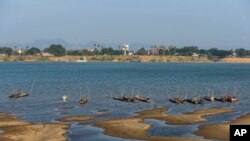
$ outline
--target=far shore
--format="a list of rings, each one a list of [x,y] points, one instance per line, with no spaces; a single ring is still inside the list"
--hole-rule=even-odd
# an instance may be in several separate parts
[[[103,55],[98,55],[94,56],[85,56],[87,62],[156,62],[171,63],[169,62],[178,63],[228,63],[250,63],[250,58],[239,58],[235,57],[223,58],[215,61],[211,60],[206,57],[202,57],[182,56],[131,56]],[[83,56],[66,56],[58,57],[50,56],[52,57],[36,56],[12,56],[8,57],[0,57],[0,62],[76,62],[79,60],[83,59]]]

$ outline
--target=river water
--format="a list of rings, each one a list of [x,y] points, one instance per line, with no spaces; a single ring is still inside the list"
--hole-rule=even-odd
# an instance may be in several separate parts
[[[55,119],[66,116],[96,114],[105,112],[110,114],[108,118],[116,118],[133,116],[136,112],[160,106],[165,106],[169,108],[168,113],[182,113],[192,111],[199,108],[216,107],[230,107],[236,110],[236,113],[224,114],[214,117],[208,117],[213,122],[219,122],[233,119],[241,115],[249,112],[250,70],[250,64],[234,64],[212,63],[71,63],[59,62],[55,63],[39,62],[2,62],[0,65],[0,112],[7,112],[21,116],[23,120],[40,123],[43,122],[55,122]],[[240,100],[238,103],[234,104],[217,102],[213,103],[206,102],[204,105],[190,105],[192,104],[177,105],[173,104],[168,101],[168,96],[177,96],[177,90],[179,96],[186,96],[186,88],[187,90],[187,96],[190,97],[195,94],[202,96],[207,95],[209,89],[213,89],[215,96],[220,96],[226,91],[233,96],[236,88],[236,93]],[[83,125],[73,124],[68,135],[69,139],[73,141],[84,140],[126,140],[124,139],[110,137],[102,134],[103,130],[89,125]],[[161,136],[173,136],[196,137],[192,132],[197,129],[197,125],[181,128],[177,126],[162,125],[160,121],[149,121],[154,126],[149,130],[149,134]],[[141,94],[144,97],[149,96],[153,99],[151,104],[143,103],[125,103],[117,101],[109,101],[105,100],[106,96],[132,95]],[[7,97],[12,90],[32,91],[30,96],[14,100]],[[79,106],[78,101],[81,93],[90,97],[90,101],[84,106]],[[69,101],[66,103],[62,103],[61,96],[69,94]],[[35,81],[33,89],[31,90],[31,84]],[[167,95],[167,88],[169,92]]]

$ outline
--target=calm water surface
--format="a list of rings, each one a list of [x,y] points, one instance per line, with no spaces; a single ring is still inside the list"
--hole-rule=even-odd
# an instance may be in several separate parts
[[[110,114],[109,118],[128,117],[134,115],[135,112],[163,105],[169,108],[168,113],[181,113],[195,110],[196,109],[210,107],[227,106],[236,110],[238,112],[208,117],[213,122],[219,122],[233,119],[245,113],[248,113],[250,104],[249,100],[250,82],[250,65],[246,64],[196,63],[40,63],[5,63],[0,63],[0,112],[7,112],[19,115],[25,120],[35,122],[55,122],[56,118],[67,116],[91,114],[96,114],[105,111]],[[166,91],[168,88],[170,96],[175,96],[179,89],[179,95],[184,96],[187,87],[187,94],[190,98],[196,92],[197,95],[207,95],[208,89],[214,89],[214,96],[220,96],[227,88],[228,93],[234,94],[234,86],[236,86],[236,92],[240,99],[237,104],[223,103],[209,103],[207,102],[203,105],[194,105],[188,104],[176,106],[168,101]],[[72,127],[68,136],[72,141],[85,140],[126,140],[102,135],[103,129],[81,124]],[[195,136],[191,134],[199,125],[187,126],[183,128],[156,123],[156,121],[148,122],[153,125],[149,132],[149,134],[167,136]],[[117,101],[105,101],[107,95],[119,96],[122,92],[125,95],[132,95],[132,89],[134,94],[139,94],[145,96],[150,96],[153,100],[152,104],[140,103],[124,103]],[[13,100],[8,98],[9,93],[13,90],[22,90],[29,91],[33,81],[36,81],[32,93],[29,97]],[[90,102],[83,106],[79,106],[78,101],[81,89],[83,95],[88,95],[90,98]],[[61,96],[69,93],[70,98],[68,103],[62,103]]]

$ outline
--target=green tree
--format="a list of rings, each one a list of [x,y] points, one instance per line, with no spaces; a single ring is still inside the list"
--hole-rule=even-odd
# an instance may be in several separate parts
[[[80,50],[68,50],[67,53],[67,55],[78,56],[82,55],[82,51]]]
[[[13,51],[13,49],[8,47],[3,47],[1,48],[0,46],[0,53],[2,54],[6,54],[8,57],[12,55]]]
[[[174,46],[170,46],[169,45],[167,54],[170,55],[175,55],[177,50],[178,49]]]
[[[82,54],[85,55],[90,55],[94,54],[86,49],[84,49],[83,51],[82,49]]]
[[[94,55],[98,55],[102,53],[96,48],[95,48],[93,52]]]
[[[121,50],[114,50],[112,54],[113,55],[122,55],[123,53],[123,51]]]
[[[207,50],[203,49],[200,49],[199,52],[201,54],[207,54]]]
[[[233,53],[229,50],[230,51],[226,50],[220,50],[216,48],[212,48],[210,49],[206,52],[210,52],[212,55],[213,56],[220,58],[223,58],[228,56],[232,54]]]
[[[54,44],[50,45],[50,47],[43,50],[50,53],[56,56],[65,56],[66,54],[66,50],[62,45],[58,44]]]
[[[139,55],[147,55],[147,50],[146,52],[145,48],[142,48],[138,50],[137,53]]]
[[[240,57],[249,56],[249,51],[243,48],[239,48],[241,49],[236,49],[235,52],[237,55],[238,56]]]
[[[188,47],[184,47],[180,49],[178,49],[178,51],[179,55],[184,56],[192,56],[194,52],[195,53],[198,53],[199,51],[198,47],[196,46],[186,46]]]
[[[109,54],[109,49],[107,48],[102,48],[101,51],[103,56],[105,53],[105,55]]]
[[[164,49],[160,48],[159,51],[159,55],[165,55],[166,51]]]
[[[41,53],[40,49],[36,48],[37,47],[33,47],[29,49],[28,48],[27,53],[28,55],[32,55],[36,54]]]

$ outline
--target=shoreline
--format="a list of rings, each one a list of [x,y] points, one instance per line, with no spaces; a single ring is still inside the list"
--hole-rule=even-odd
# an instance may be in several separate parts
[[[250,113],[243,115],[231,121],[229,121],[222,123],[216,124],[212,124],[200,126],[198,130],[194,132],[194,134],[205,137],[207,139],[225,140],[229,140],[229,126],[232,125],[236,124],[245,125],[245,124],[249,125],[250,123]],[[219,131],[221,132],[218,132]]]
[[[129,118],[115,119],[100,121],[92,125],[104,129],[104,134],[111,136],[124,138],[129,139],[150,140],[155,140],[160,141],[164,140],[177,141],[186,141],[207,140],[205,139],[190,138],[180,137],[170,137],[156,136],[152,136],[148,134],[148,131],[152,125],[149,124],[144,122],[145,119],[154,119],[161,120],[166,122],[166,124],[173,125],[186,125],[195,124],[206,121],[208,120],[203,116],[211,115],[215,115],[229,112],[233,112],[233,110],[229,108],[212,108],[196,110],[192,112],[181,114],[170,114],[164,113],[167,109],[163,107],[158,107],[158,108],[146,110],[137,113],[138,115]]]
[[[76,122],[85,121],[97,119],[103,117],[107,115],[108,114],[100,114],[96,115],[89,115],[75,116],[71,116],[63,117],[55,120],[62,122]]]
[[[50,141],[67,141],[66,134],[68,133],[67,129],[69,128],[69,125],[61,123],[47,123],[39,124],[28,122],[23,121],[21,120],[16,116],[6,113],[0,113],[0,130],[4,131],[0,135],[0,140],[9,141],[17,140],[34,141],[34,140],[41,141],[45,141],[43,140]]]
[[[205,57],[201,57],[183,56],[125,56],[111,55],[113,56],[107,55],[97,55],[95,56],[86,56],[86,58],[87,62],[131,62],[131,63],[136,62],[146,63],[150,62],[161,63],[241,63],[246,64],[250,63],[250,58],[231,57],[223,58],[220,59],[215,61],[216,60],[211,60]],[[86,62],[78,62],[76,61],[83,57],[84,56],[65,56],[57,57],[51,56],[53,57],[37,56],[11,56],[9,57],[0,57],[0,62],[69,62],[86,63]]]
[[[108,55],[97,55],[95,56],[85,56],[87,62],[164,62],[164,63],[173,62],[214,62],[205,57],[201,57],[183,56],[136,56],[132,56]],[[0,62],[76,62],[84,56],[65,56],[57,57],[51,56],[53,57],[37,56],[11,56],[9,57],[0,57]],[[86,62],[82,62],[83,63],[87,63]],[[81,62],[79,62],[77,63],[81,63]]]
[[[162,107],[158,107],[153,109],[149,109],[137,112],[134,116],[126,118],[119,118],[100,120],[87,124],[94,127],[98,127],[104,129],[103,133],[109,136],[122,138],[127,139],[151,140],[160,141],[168,140],[171,141],[198,141],[212,139],[228,139],[227,137],[229,130],[229,124],[250,124],[250,113],[239,117],[234,120],[223,123],[203,125],[199,126],[197,130],[191,134],[197,135],[202,137],[200,138],[185,137],[171,136],[152,136],[147,132],[153,125],[145,122],[145,119],[154,119],[164,121],[166,125],[195,125],[199,123],[209,121],[205,116],[214,116],[225,113],[233,112],[235,111],[227,107],[220,107],[200,109],[185,113],[181,114],[171,114],[167,113],[168,108]],[[66,141],[70,140],[66,136],[70,127],[71,123],[67,122],[79,122],[93,120],[103,117],[107,115],[107,113],[94,115],[90,115],[68,116],[56,119],[60,123],[44,123],[38,124],[24,121],[20,120],[18,116],[0,112],[0,130],[4,132],[0,132],[0,140],[8,141],[17,140],[22,140],[33,141],[34,139],[40,141],[46,140],[51,141]],[[218,129],[222,132],[217,133]],[[223,133],[223,136],[220,134]]]

